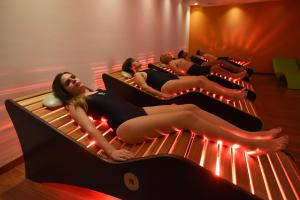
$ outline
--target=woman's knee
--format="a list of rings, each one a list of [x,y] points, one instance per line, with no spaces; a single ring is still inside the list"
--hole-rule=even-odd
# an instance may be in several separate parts
[[[138,128],[132,123],[131,123],[126,122],[122,124],[117,128],[116,133],[117,137],[118,137],[123,141],[126,143],[130,144],[134,144],[139,143],[144,141],[146,139],[143,137],[143,133],[140,132],[143,131]]]
[[[176,118],[176,119],[175,123],[180,126],[182,127],[180,128],[188,128],[187,125],[188,127],[188,122],[192,122],[194,123],[198,118],[198,117],[195,112],[188,110],[180,112]]]
[[[164,93],[171,94],[176,93],[175,86],[174,88],[173,84],[169,83],[167,83],[163,85],[161,89],[161,92]]]
[[[199,109],[196,105],[192,104],[184,104],[183,107],[184,105],[184,110],[194,112],[198,110]]]

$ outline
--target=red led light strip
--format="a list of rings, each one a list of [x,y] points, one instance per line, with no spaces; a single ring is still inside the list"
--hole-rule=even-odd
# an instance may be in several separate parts
[[[196,134],[192,132],[191,131],[191,136],[187,147],[185,152],[184,156],[185,158],[188,154],[192,143],[194,139]]]
[[[63,115],[48,122],[49,124],[50,122],[50,124],[63,118],[71,114],[68,113],[64,115]]]
[[[248,155],[247,152],[244,152],[244,155],[246,162],[247,169],[249,177],[251,193],[254,194],[255,194],[255,192],[253,184],[252,176],[250,168],[248,159]]]
[[[236,160],[235,162],[236,149],[232,147],[231,148],[231,158],[232,174],[232,180],[233,184],[237,185],[235,184],[237,184],[236,175],[236,164],[235,166]]]
[[[74,122],[73,118],[72,120],[71,120],[68,122],[56,128],[60,129]]]
[[[201,158],[199,164],[202,168],[204,165],[205,158],[208,144],[208,139],[204,137],[203,143],[204,141],[204,143],[202,151]]]
[[[177,130],[176,134],[177,134],[175,139],[168,153],[171,154],[172,153],[174,149],[176,144],[177,144],[178,139],[182,132],[180,131],[182,130]]]
[[[156,142],[158,138],[154,138],[152,142],[148,148],[147,149],[142,156],[142,157],[146,156],[152,147]]]
[[[244,101],[245,106],[248,113],[250,113],[248,108],[246,100],[244,98],[243,102]]]
[[[243,111],[242,105],[240,100],[238,100],[238,101],[240,105],[241,110]]]
[[[39,117],[42,118],[43,118],[52,114],[60,111],[66,108],[62,107],[60,108],[45,114]]]
[[[95,141],[91,141],[86,147],[86,148],[90,148],[91,146],[95,145]]]
[[[156,156],[160,151],[165,142],[169,136],[169,134],[165,134],[167,135],[163,136],[164,138],[163,142],[162,142],[155,153]]]
[[[220,165],[221,159],[222,145],[222,141],[218,140],[220,141],[217,141],[217,154],[216,165],[215,174],[218,176],[220,176]]]

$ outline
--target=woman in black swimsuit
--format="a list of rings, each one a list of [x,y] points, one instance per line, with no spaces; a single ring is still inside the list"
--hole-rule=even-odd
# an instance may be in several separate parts
[[[275,138],[276,135],[281,132],[281,128],[272,129],[267,131],[249,132],[242,130],[218,117],[204,111],[193,105],[168,105],[149,107],[138,107],[126,101],[117,95],[103,90],[96,91],[92,91],[85,87],[79,79],[73,73],[65,72],[57,75],[53,81],[52,88],[55,95],[62,100],[73,118],[81,127],[85,131],[93,137],[98,145],[114,160],[124,160],[132,158],[133,154],[127,150],[121,149],[117,150],[107,142],[88,117],[90,115],[97,117],[102,116],[107,118],[109,124],[116,132],[117,136],[127,143],[138,143],[148,139],[155,138],[164,134],[173,132],[175,127],[182,130],[188,129],[198,134],[204,134],[211,140],[217,140],[222,139],[225,145],[229,145],[238,144],[247,151],[253,151],[257,154],[273,151],[285,148],[288,138],[285,136]]]
[[[237,100],[247,98],[247,93],[248,93],[246,89],[232,89],[224,87],[208,79],[204,76],[177,76],[166,72],[158,71],[154,69],[148,69],[141,71],[139,71],[141,64],[137,61],[132,58],[127,58],[123,64],[122,70],[133,75],[137,84],[146,91],[152,94],[161,98],[170,98],[174,96],[174,94],[189,89],[196,87],[205,89],[206,90],[223,96],[228,99]]]
[[[223,60],[215,60],[206,62],[203,60],[195,56],[190,60],[192,61],[186,60],[186,54],[180,54],[181,58],[175,59],[173,59],[173,56],[169,53],[163,53],[160,57],[160,61],[175,72],[179,75],[191,75],[195,76],[204,75],[209,75],[211,72],[220,74],[221,75],[234,78],[235,79],[241,79],[246,77],[247,73],[246,71],[239,67],[239,71],[229,70],[230,69],[236,69],[237,67],[232,64],[227,62]]]

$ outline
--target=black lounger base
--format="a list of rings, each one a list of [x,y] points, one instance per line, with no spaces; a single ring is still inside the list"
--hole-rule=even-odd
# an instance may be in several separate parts
[[[222,179],[217,177],[207,170],[190,161],[177,156],[165,155],[155,156],[144,158],[134,159],[130,161],[118,163],[103,160],[68,138],[42,120],[35,116],[10,99],[5,102],[7,110],[12,120],[21,144],[25,163],[26,177],[34,181],[41,182],[53,182],[76,185],[112,195],[124,199],[197,199],[201,198],[206,199],[257,199],[259,198]],[[124,174],[130,172],[138,178],[139,184],[138,190],[134,191],[128,189],[124,184]]]

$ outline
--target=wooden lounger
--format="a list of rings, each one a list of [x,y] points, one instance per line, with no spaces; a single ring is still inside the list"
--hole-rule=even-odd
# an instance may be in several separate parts
[[[223,86],[228,88],[235,89],[243,89],[243,88],[247,89],[250,96],[249,96],[252,102],[253,101],[256,99],[256,93],[252,85],[242,80],[237,80],[230,77],[224,76],[217,73],[212,72],[208,75],[206,75],[206,78]],[[163,70],[164,72],[168,72],[176,75],[176,73],[172,70],[171,69],[164,66],[159,63],[154,63],[152,64],[148,64],[149,69],[150,68],[153,68],[159,70]]]
[[[226,99],[216,94],[206,91],[201,88],[191,88],[190,90],[184,91],[179,94],[174,98],[169,100],[164,100],[157,98],[150,94],[140,89],[135,83],[133,78],[125,78],[119,71],[109,74],[103,74],[102,78],[105,84],[106,89],[111,90],[123,97],[127,100],[139,106],[148,106],[172,104],[182,104],[191,103],[196,105],[202,109],[214,114],[239,127],[246,130],[253,131],[261,130],[262,126],[262,122],[258,116],[252,102],[245,100],[234,101]]]
[[[243,81],[249,82],[249,77],[251,77],[254,72],[253,73],[253,69],[247,67],[247,65],[251,62],[243,61],[239,61],[232,58],[226,57],[219,57],[216,59],[220,60],[224,60],[232,64],[237,66],[242,67],[247,71],[247,76],[243,78]],[[201,65],[203,62],[207,62],[208,61],[205,57],[201,56],[191,56],[190,59],[191,62]]]
[[[36,182],[56,182],[80,186],[109,194],[124,199],[242,199],[299,199],[300,185],[299,175],[294,164],[288,156],[282,152],[276,152],[256,157],[250,157],[238,149],[229,148],[219,143],[214,143],[193,134],[188,131],[179,131],[154,140],[135,145],[126,144],[119,140],[103,120],[96,118],[95,123],[98,129],[111,144],[117,148],[125,148],[134,153],[137,158],[124,162],[114,162],[89,138],[71,118],[67,110],[63,107],[53,110],[43,107],[41,101],[50,91],[14,100],[6,100],[5,105],[14,125],[22,147],[25,163],[26,177]]]

